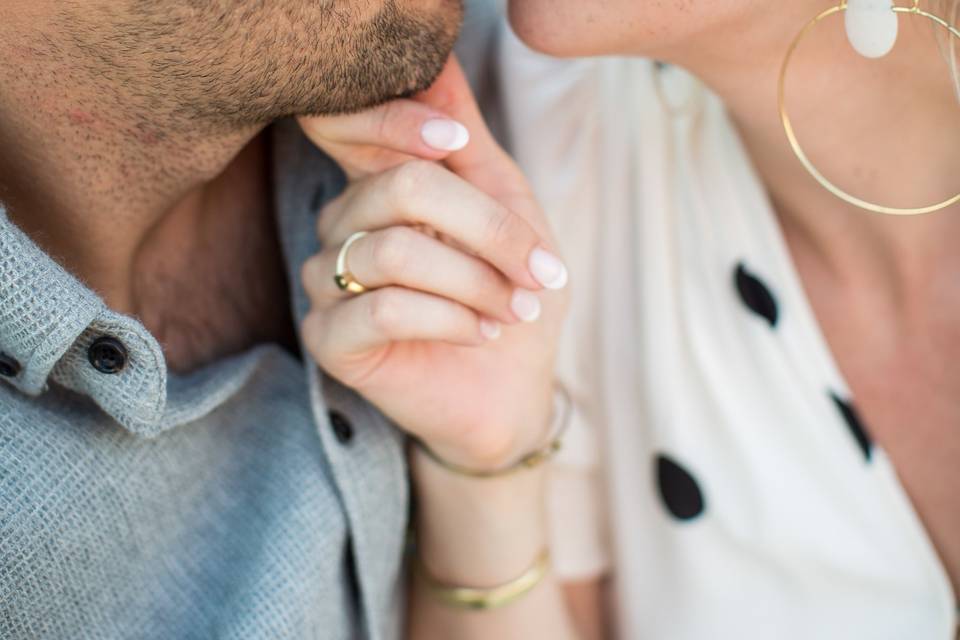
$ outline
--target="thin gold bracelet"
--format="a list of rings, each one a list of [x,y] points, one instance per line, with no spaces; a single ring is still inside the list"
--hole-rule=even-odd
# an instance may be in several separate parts
[[[531,566],[521,575],[507,583],[491,588],[478,588],[455,586],[442,583],[430,575],[419,556],[415,560],[415,573],[436,600],[450,607],[468,610],[494,610],[513,603],[529,593],[544,580],[551,567],[549,549],[544,549]]]
[[[556,455],[562,447],[563,437],[569,425],[572,408],[572,400],[568,391],[563,385],[557,383],[555,387],[555,397],[554,426],[548,443],[540,449],[526,455],[516,462],[502,469],[488,470],[477,470],[450,462],[441,457],[422,441],[416,438],[411,439],[415,445],[419,448],[434,462],[445,469],[456,474],[473,478],[484,479],[496,478],[508,476],[520,471],[532,469],[546,462]],[[556,405],[562,405],[558,409]]]

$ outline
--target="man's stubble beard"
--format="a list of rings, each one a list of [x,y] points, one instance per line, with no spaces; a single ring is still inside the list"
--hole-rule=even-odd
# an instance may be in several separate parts
[[[68,43],[90,60],[86,67],[91,84],[111,83],[102,93],[107,111],[125,111],[121,118],[160,137],[180,134],[206,135],[253,129],[290,115],[323,115],[353,112],[426,89],[441,71],[457,37],[463,14],[463,0],[442,0],[434,11],[415,11],[399,7],[396,0],[386,0],[374,16],[361,20],[345,1],[274,0],[248,4],[241,0],[208,0],[188,5],[172,1],[134,0],[107,33],[95,23],[110,16],[93,13],[83,20],[63,20]]]
[[[461,0],[410,0],[410,4],[434,10],[410,12],[393,0],[371,0],[379,12],[358,18],[348,0],[58,0],[49,16],[44,5],[36,18],[25,19],[7,31],[0,24],[0,48],[18,56],[12,65],[0,65],[0,139],[6,152],[0,159],[0,189],[10,217],[94,286],[118,289],[116,278],[145,234],[187,196],[220,178],[239,153],[267,124],[284,116],[354,111],[427,87],[441,70],[456,38],[463,10]]]

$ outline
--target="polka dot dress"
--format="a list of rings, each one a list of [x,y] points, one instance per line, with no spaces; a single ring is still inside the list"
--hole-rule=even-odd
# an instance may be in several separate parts
[[[956,636],[956,599],[945,571],[888,458],[874,443],[821,333],[764,190],[720,101],[686,73],[639,59],[554,60],[528,51],[510,34],[504,40],[500,70],[514,152],[553,221],[570,267],[575,303],[561,350],[560,375],[575,397],[576,415],[564,450],[553,473],[550,503],[556,571],[569,580],[611,574],[618,636],[629,639],[950,640]]]

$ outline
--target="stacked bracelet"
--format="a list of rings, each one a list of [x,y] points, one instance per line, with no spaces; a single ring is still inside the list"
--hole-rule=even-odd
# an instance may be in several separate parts
[[[515,602],[530,592],[543,581],[550,568],[550,554],[545,548],[530,567],[514,580],[491,588],[477,588],[445,584],[430,575],[418,553],[415,562],[415,573],[436,600],[450,607],[471,610],[489,610],[499,608]],[[443,468],[457,474],[473,478],[495,478],[507,476],[520,471],[534,468],[551,459],[561,448],[563,437],[569,425],[572,409],[572,400],[567,390],[558,383],[555,388],[553,424],[547,444],[535,451],[524,456],[514,463],[502,469],[494,470],[476,470],[452,463],[440,457],[420,440],[414,440],[415,444],[434,462]]]
[[[563,385],[557,384],[555,388],[553,426],[550,436],[546,445],[535,451],[524,456],[514,463],[501,469],[491,470],[479,470],[466,467],[447,461],[438,455],[418,438],[412,441],[434,462],[447,470],[457,474],[474,478],[495,478],[507,476],[520,471],[534,468],[549,460],[561,449],[563,437],[569,425],[572,403],[569,393]]]
[[[550,558],[548,550],[544,550],[529,569],[515,579],[495,587],[487,588],[476,588],[447,585],[432,577],[419,559],[416,562],[416,574],[424,583],[433,597],[445,605],[460,609],[477,610],[492,610],[508,605],[518,600],[533,590],[546,576],[550,567]]]

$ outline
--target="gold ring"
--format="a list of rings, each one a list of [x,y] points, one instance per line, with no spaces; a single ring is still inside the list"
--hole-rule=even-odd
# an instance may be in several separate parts
[[[334,280],[338,288],[342,291],[354,294],[361,294],[367,291],[367,288],[358,281],[349,270],[347,266],[347,258],[348,252],[352,244],[369,233],[365,231],[360,231],[351,235],[342,246],[338,254],[336,262]]]

